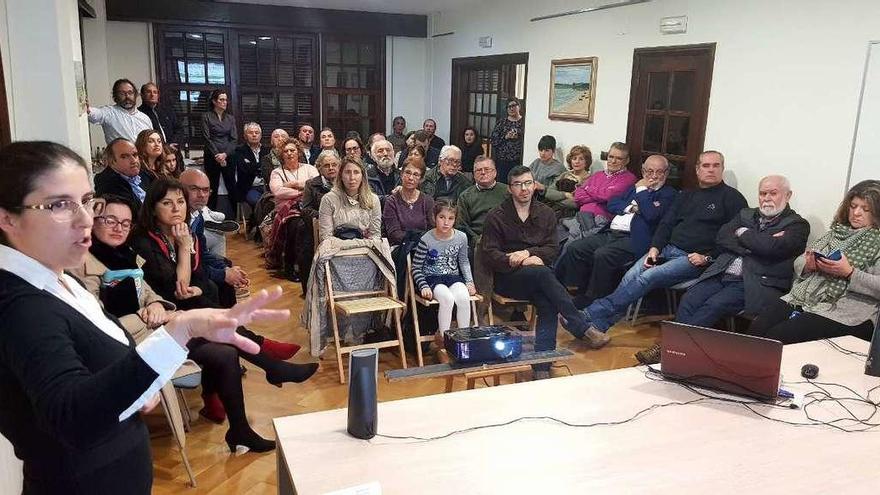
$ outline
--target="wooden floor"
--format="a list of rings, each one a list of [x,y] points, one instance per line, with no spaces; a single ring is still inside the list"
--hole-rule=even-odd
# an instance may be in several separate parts
[[[277,494],[274,453],[231,455],[224,442],[226,425],[214,425],[197,416],[187,437],[187,453],[198,482],[197,489],[189,488],[188,479],[176,446],[161,412],[157,410],[146,419],[153,433],[154,485],[153,494]],[[243,380],[248,418],[253,428],[265,437],[273,437],[272,418],[345,407],[347,399],[347,387],[339,384],[335,358],[331,351],[321,362],[321,369],[305,384],[286,384],[280,389],[268,384],[262,371],[252,365]],[[229,235],[227,255],[248,272],[254,289],[280,284],[284,290],[284,296],[276,306],[291,309],[292,319],[286,323],[254,327],[255,331],[276,340],[300,343],[304,348],[293,360],[297,362],[309,361],[308,335],[298,322],[303,304],[301,285],[272,277],[263,267],[259,248],[239,235]],[[631,366],[636,363],[632,353],[651,344],[658,338],[659,331],[654,317],[653,321],[632,327],[620,323],[611,330],[612,342],[602,350],[590,350],[563,330],[558,331],[559,347],[573,350],[577,358],[565,361],[567,368],[558,365],[551,370],[554,376],[568,375],[569,370],[576,374]],[[383,401],[443,393],[446,380],[440,379],[388,383],[380,379],[378,400]],[[382,371],[399,366],[399,359],[388,350],[380,353],[380,367]],[[194,414],[203,406],[198,391],[185,395]],[[465,382],[456,380],[456,390],[465,389]],[[507,376],[502,383],[508,383],[513,379]]]

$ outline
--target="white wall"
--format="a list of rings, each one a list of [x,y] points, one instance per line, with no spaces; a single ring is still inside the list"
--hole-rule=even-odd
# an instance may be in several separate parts
[[[568,1],[486,0],[479,5],[479,11],[497,13],[491,16],[475,16],[472,9],[442,13],[444,28],[456,34],[432,39],[434,88],[428,113],[437,117],[441,135],[448,136],[451,93],[451,58],[529,51],[525,148],[527,160],[535,150],[539,136],[552,133],[564,149],[581,142],[597,152],[616,140],[625,140],[633,53],[634,48],[717,42],[705,146],[725,152],[730,177],[754,204],[758,179],[771,172],[790,176],[795,192],[792,205],[811,222],[815,231],[824,229],[844,191],[867,41],[880,38],[880,3],[873,0],[822,1],[816,0],[738,0],[667,0],[531,23],[530,18],[606,2],[578,2],[577,6]],[[547,118],[550,59],[598,56],[595,120],[594,124],[551,121]],[[688,34],[660,36],[658,27],[661,16],[688,15]],[[495,39],[492,49],[478,49],[477,38],[488,34]]]
[[[407,129],[419,129],[427,114],[430,101],[428,97],[429,91],[427,72],[431,64],[428,52],[430,40],[421,38],[393,37],[389,35],[386,39],[386,130],[390,133],[393,116],[402,115],[407,119]]]

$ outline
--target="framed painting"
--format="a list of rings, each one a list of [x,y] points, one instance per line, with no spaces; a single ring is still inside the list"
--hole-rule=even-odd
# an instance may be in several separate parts
[[[549,104],[549,118],[555,120],[566,120],[588,122],[593,122],[596,86],[597,57],[589,57],[585,58],[551,60]]]

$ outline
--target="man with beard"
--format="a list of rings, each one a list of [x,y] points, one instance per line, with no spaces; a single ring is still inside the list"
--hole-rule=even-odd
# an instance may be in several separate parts
[[[443,148],[446,144],[444,140],[435,134],[436,133],[437,125],[435,120],[428,118],[423,123],[423,130],[427,133],[428,137],[428,144],[430,148],[434,148],[439,150]]]
[[[124,138],[131,142],[135,142],[139,133],[144,130],[153,129],[152,122],[148,116],[136,108],[137,92],[133,83],[127,79],[119,79],[113,83],[112,95],[115,105],[108,105],[100,107],[92,107],[87,104],[88,119],[89,123],[101,125],[105,136],[105,141],[108,145],[118,138]]]
[[[393,145],[384,138],[373,143],[371,147],[370,152],[375,162],[375,166],[371,166],[367,168],[368,181],[371,188],[376,195],[380,198],[380,202],[384,205],[385,197],[391,194],[401,183],[401,179],[399,171],[394,167],[393,152]]]
[[[676,322],[707,327],[727,317],[740,313],[752,317],[760,313],[765,306],[790,290],[793,276],[793,262],[805,249],[810,230],[809,223],[788,206],[792,192],[788,181],[784,176],[772,175],[762,179],[759,184],[759,208],[743,208],[740,213],[718,231],[717,243],[724,250],[699,278],[699,282],[687,290],[676,313]],[[643,364],[654,364],[660,360],[660,343],[635,355]]]

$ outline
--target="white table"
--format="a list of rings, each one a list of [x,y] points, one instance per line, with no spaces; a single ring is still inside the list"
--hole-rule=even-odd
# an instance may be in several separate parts
[[[507,426],[473,431],[426,443],[376,438],[368,442],[356,439],[346,434],[347,411],[343,409],[274,419],[278,441],[279,493],[319,494],[378,480],[384,494],[442,494],[685,493],[873,493],[878,490],[880,437],[877,433],[843,433],[824,427],[794,427],[759,418],[738,404],[706,403],[659,408],[625,425],[575,429],[546,421],[526,421]],[[456,429],[501,422],[523,416],[551,416],[571,422],[586,423],[622,420],[653,404],[694,399],[696,395],[673,383],[649,381],[640,367],[388,402],[379,404],[379,433],[391,435],[437,436]],[[783,350],[783,381],[800,381],[800,367],[808,361],[820,367],[819,381],[843,383],[863,394],[880,383],[880,379],[864,375],[864,358],[846,355],[822,341],[788,346]],[[807,422],[803,411],[758,406],[761,411],[781,420]],[[866,352],[869,344],[851,336],[834,340],[847,349]],[[813,413],[826,412],[828,419],[841,417],[843,412],[817,405]],[[815,391],[808,385],[785,385],[789,391]]]

